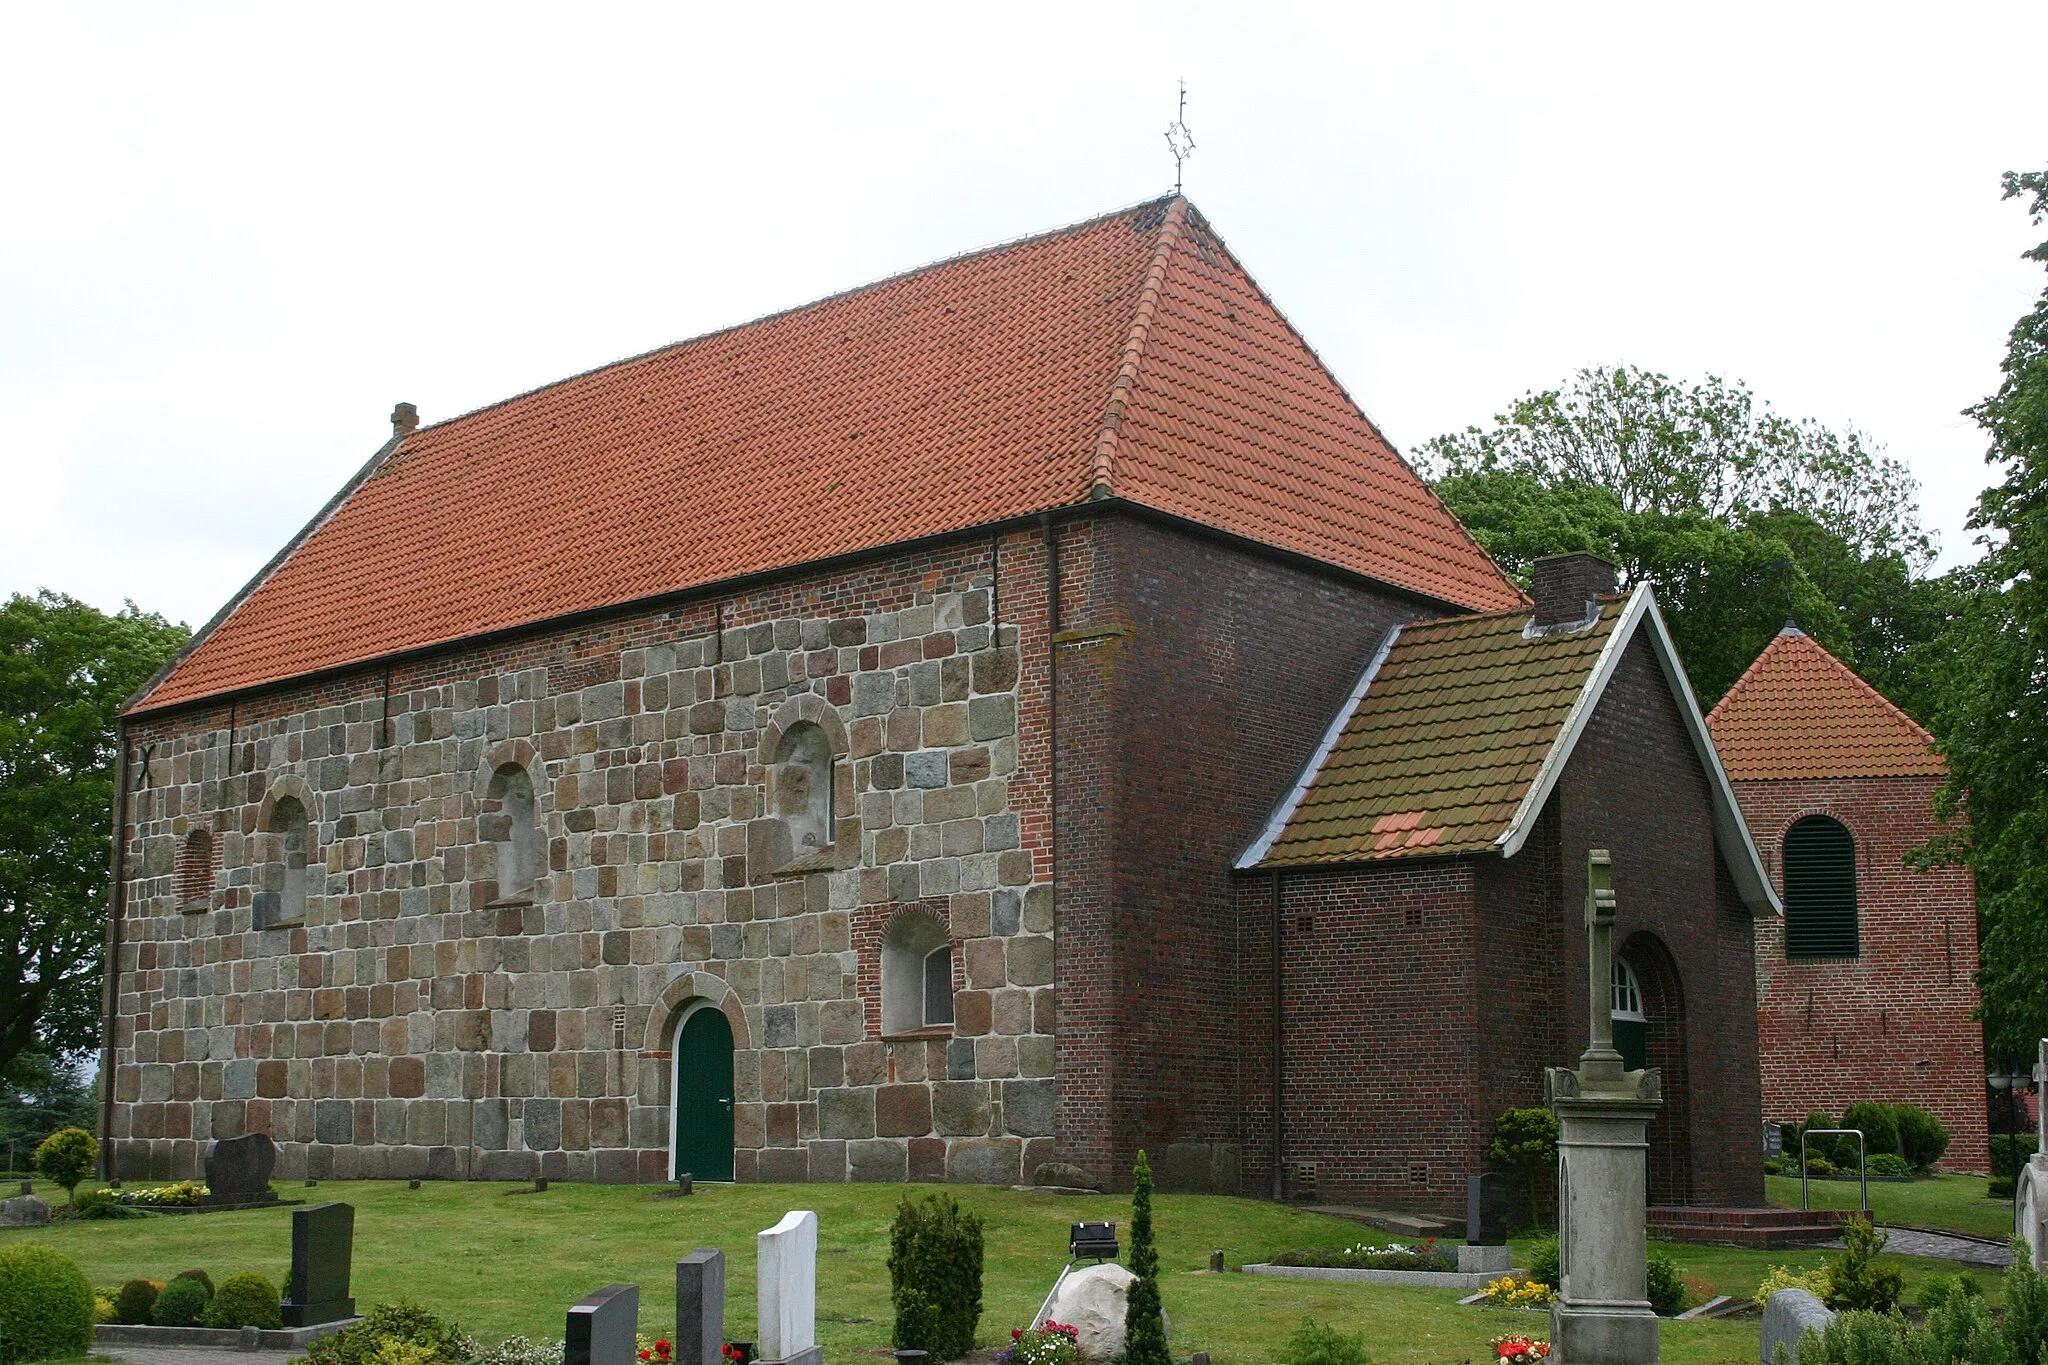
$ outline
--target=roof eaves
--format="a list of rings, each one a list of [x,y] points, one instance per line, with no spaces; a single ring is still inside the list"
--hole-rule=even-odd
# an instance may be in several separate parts
[[[1101,499],[1113,496],[1118,435],[1135,385],[1160,299],[1170,258],[1186,222],[1188,200],[1177,195],[1169,202],[1159,229],[1159,238],[1139,291],[1139,298],[1098,432],[1091,458],[1089,498]]]
[[[1311,757],[1294,785],[1276,808],[1259,837],[1240,856],[1234,865],[1236,870],[1247,870],[1257,866],[1282,834],[1363,700],[1402,632],[1403,626],[1398,623],[1390,628],[1344,704],[1339,708],[1316,751]]]
[[[292,538],[266,563],[173,656],[123,702],[117,714],[125,716],[136,710],[209,639],[264,583],[284,565],[297,550],[347,502],[408,439],[407,434],[394,432]]]

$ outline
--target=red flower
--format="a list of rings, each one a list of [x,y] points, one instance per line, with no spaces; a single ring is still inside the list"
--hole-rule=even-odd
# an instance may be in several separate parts
[[[652,1352],[645,1350],[638,1351],[638,1358],[644,1362],[652,1360]]]

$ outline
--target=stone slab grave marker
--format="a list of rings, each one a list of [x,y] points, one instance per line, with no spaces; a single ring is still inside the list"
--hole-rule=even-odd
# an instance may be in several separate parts
[[[1506,1220],[1505,1191],[1497,1173],[1485,1172],[1467,1177],[1465,1244],[1458,1249],[1458,1268],[1461,1273],[1482,1273],[1505,1274],[1512,1268],[1511,1252],[1506,1244]]]
[[[759,1337],[758,1358],[762,1365],[823,1365],[822,1348],[816,1344],[815,1316],[818,1221],[814,1211],[790,1211],[776,1226],[757,1234],[757,1330]]]
[[[676,1264],[676,1338],[674,1344],[676,1365],[723,1365],[725,1272],[723,1252],[717,1249],[697,1248]]]
[[[210,1143],[203,1163],[208,1193],[205,1197],[206,1204],[232,1206],[279,1202],[279,1197],[269,1188],[276,1162],[276,1147],[269,1134],[258,1132]]]
[[[637,1365],[637,1335],[638,1285],[632,1284],[612,1284],[584,1298],[567,1311],[564,1341],[564,1365]]]
[[[304,1327],[353,1318],[356,1310],[350,1292],[354,1209],[346,1203],[331,1202],[293,1210],[292,1263],[287,1301],[281,1307],[285,1327]]]
[[[1586,912],[1591,1038],[1577,1069],[1548,1068],[1546,1094],[1560,1122],[1559,1155],[1560,1286],[1551,1310],[1554,1365],[1655,1365],[1659,1360],[1658,1320],[1647,1298],[1646,1247],[1646,1125],[1661,1106],[1661,1077],[1656,1069],[1628,1071],[1612,1040],[1612,938],[1617,908],[1609,851],[1597,848],[1588,852]]]

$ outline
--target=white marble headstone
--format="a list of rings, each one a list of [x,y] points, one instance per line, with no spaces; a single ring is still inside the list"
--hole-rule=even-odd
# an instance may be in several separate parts
[[[795,1361],[816,1353],[815,1318],[818,1221],[814,1211],[791,1211],[775,1226],[757,1234],[757,1305],[758,1355],[764,1361]]]

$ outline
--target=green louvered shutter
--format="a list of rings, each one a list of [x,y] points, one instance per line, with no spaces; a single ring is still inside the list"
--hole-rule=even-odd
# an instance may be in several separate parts
[[[1859,956],[1859,941],[1854,840],[1843,824],[1824,816],[1812,816],[1795,823],[1785,837],[1784,852],[1786,933],[1787,956],[1793,958],[1843,958]]]

